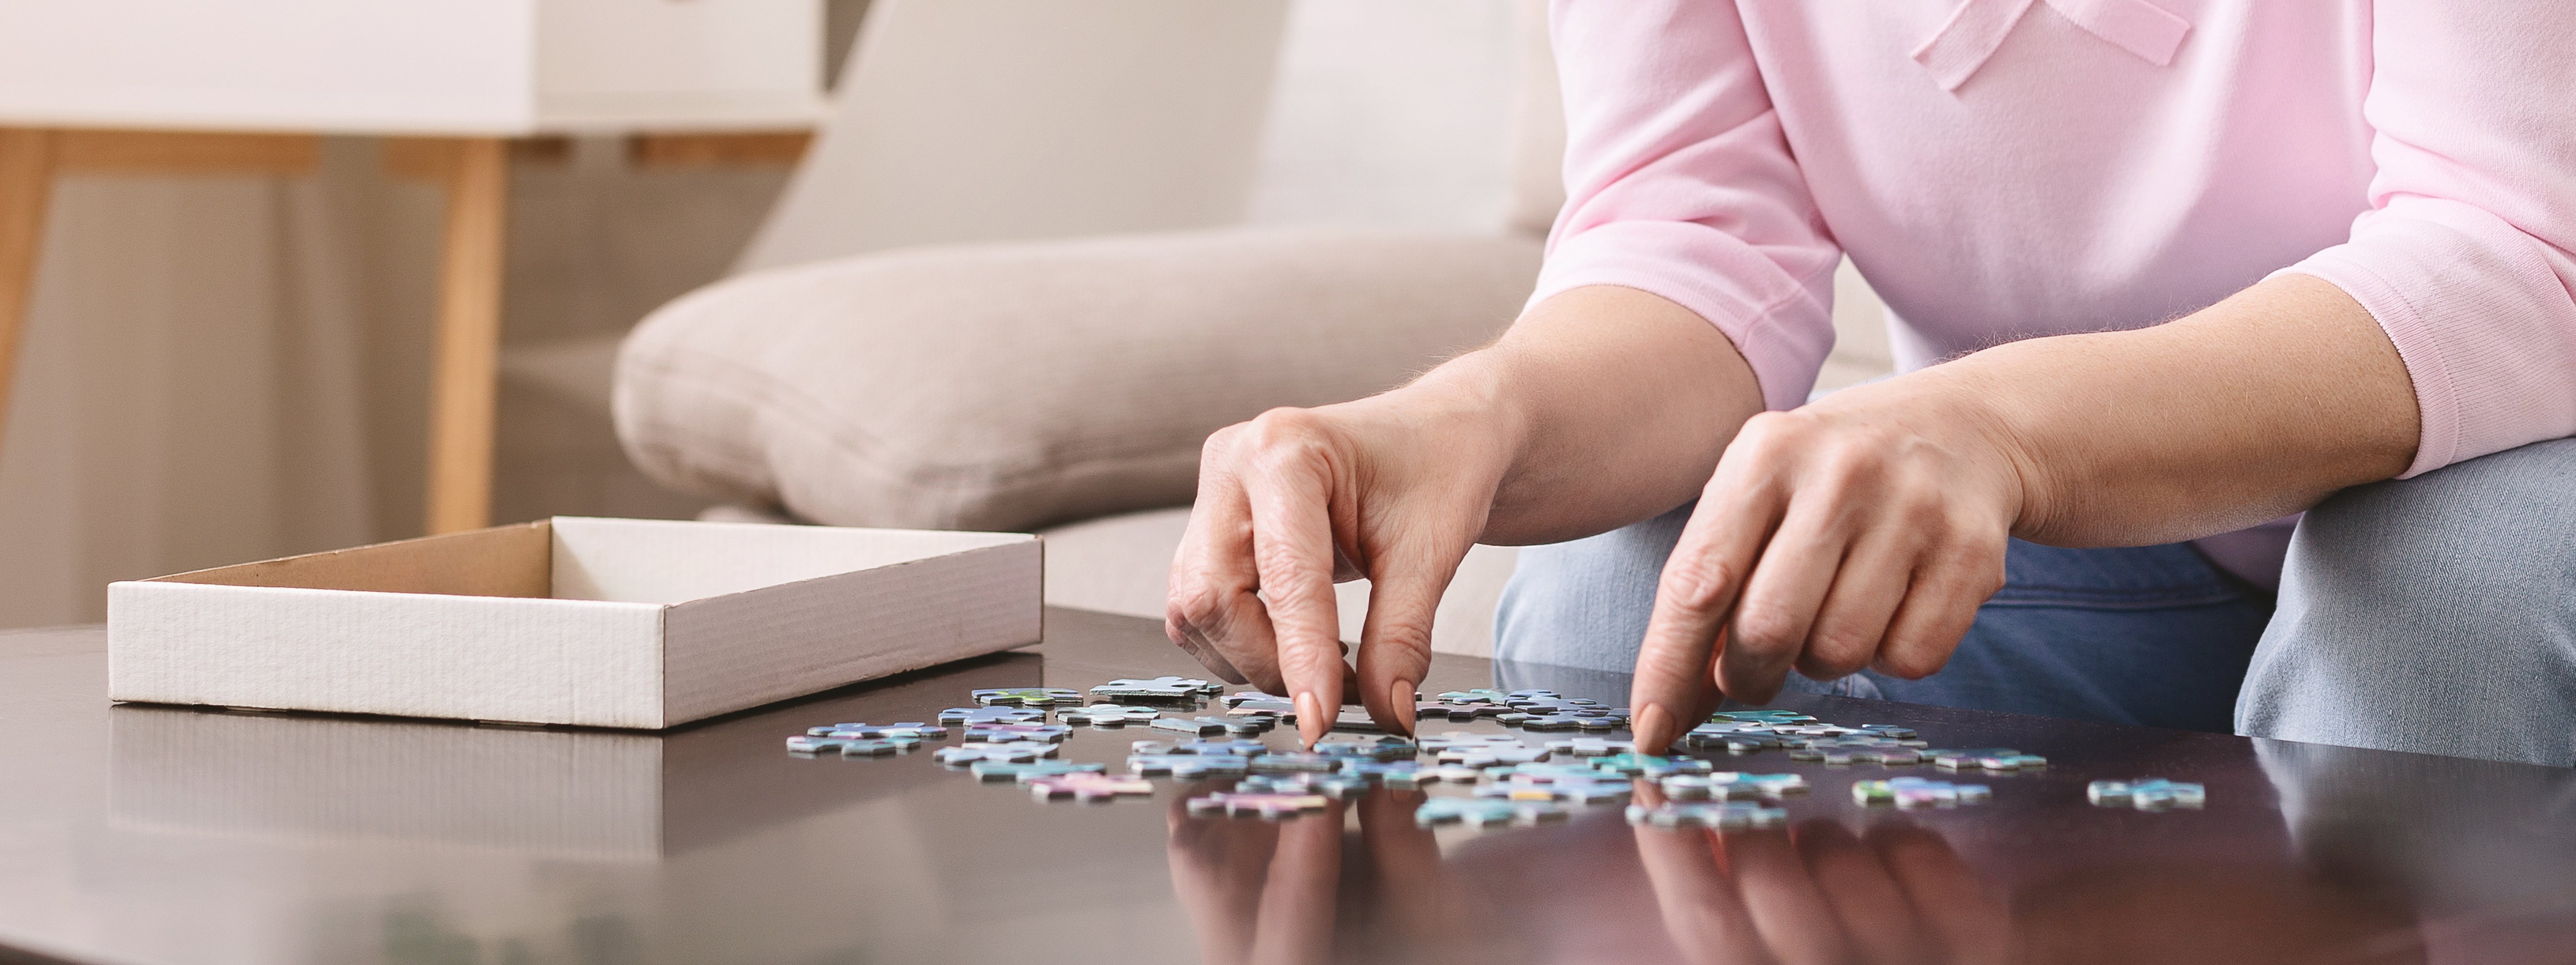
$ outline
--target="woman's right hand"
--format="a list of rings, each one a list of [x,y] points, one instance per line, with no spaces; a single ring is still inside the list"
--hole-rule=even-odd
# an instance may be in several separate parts
[[[1301,734],[1309,745],[1329,731],[1342,703],[1346,674],[1333,583],[1367,577],[1372,585],[1355,680],[1360,701],[1381,725],[1411,733],[1416,686],[1429,666],[1432,617],[1444,589],[1483,529],[1510,451],[1494,405],[1464,389],[1469,378],[1437,372],[1414,384],[1370,399],[1310,409],[1279,408],[1211,435],[1203,450],[1197,501],[1171,573],[1166,633],[1221,678],[1292,698]]]

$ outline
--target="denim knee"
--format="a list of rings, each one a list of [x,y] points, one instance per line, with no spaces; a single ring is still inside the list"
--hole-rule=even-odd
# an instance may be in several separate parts
[[[1686,505],[1661,516],[1581,540],[1524,548],[1496,608],[1494,657],[1498,662],[1539,664],[1624,673],[1631,671],[1649,618],[1660,573],[1688,518],[1691,506]]]
[[[2576,764],[2576,440],[2555,440],[2467,461],[2420,477],[2356,487],[2324,501],[2300,523],[2285,566],[2278,610],[2255,653],[2236,711],[2239,733],[2300,741],[2561,765]]]

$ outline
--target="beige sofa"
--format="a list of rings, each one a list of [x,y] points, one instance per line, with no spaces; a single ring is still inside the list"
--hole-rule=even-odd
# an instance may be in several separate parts
[[[915,247],[807,261],[766,251],[769,265],[682,297],[641,323],[618,356],[613,405],[619,435],[635,464],[660,482],[729,503],[734,516],[763,514],[834,525],[1041,531],[1048,537],[1047,597],[1051,603],[1159,617],[1166,571],[1193,492],[1199,445],[1209,432],[1276,406],[1313,406],[1372,394],[1498,334],[1517,315],[1535,276],[1546,227],[1562,200],[1556,172],[1563,131],[1542,27],[1524,16],[1510,209],[1500,230],[1478,232],[1228,227],[1066,239]],[[1440,605],[1434,647],[1448,653],[1490,653],[1490,616],[1515,551],[1479,546]],[[1865,330],[1859,352],[1845,350],[1828,385],[1883,371],[1883,341]],[[1344,586],[1344,634],[1355,639],[1366,584]],[[1875,328],[1875,319],[1851,311],[1854,328]]]

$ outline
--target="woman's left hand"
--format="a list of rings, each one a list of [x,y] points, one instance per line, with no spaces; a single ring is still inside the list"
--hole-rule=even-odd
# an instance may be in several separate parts
[[[1749,420],[1722,456],[1662,573],[1652,617],[1639,655],[1632,698],[1639,746],[1664,747],[1730,696],[1756,705],[1771,700],[1792,668],[1818,680],[1837,678],[1867,667],[1911,680],[1943,667],[1984,601],[2003,585],[2005,545],[2023,504],[2023,479],[2000,425],[1965,399],[1973,385],[1937,370],[1846,390],[1795,411],[1762,413]]]

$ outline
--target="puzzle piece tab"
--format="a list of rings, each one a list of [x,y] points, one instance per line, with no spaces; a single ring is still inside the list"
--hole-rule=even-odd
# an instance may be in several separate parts
[[[1016,780],[1022,783],[1029,783],[1041,778],[1085,772],[1103,772],[1106,766],[1099,763],[1081,763],[1047,760],[1021,763],[985,760],[974,762],[970,767],[971,774],[984,781]]]
[[[1556,753],[1579,757],[1598,757],[1627,754],[1632,754],[1636,749],[1633,742],[1589,737],[1548,741],[1545,746]]]
[[[952,708],[941,711],[938,717],[940,724],[972,726],[1011,723],[1042,723],[1045,719],[1045,711],[1041,709],[1030,709],[1011,707],[983,707],[979,708]]]
[[[2139,778],[2128,781],[2093,781],[2087,787],[2088,802],[2100,807],[2128,807],[2143,811],[2160,811],[2172,808],[2199,809],[2205,805],[2205,789],[2203,784],[2171,781],[2161,778]]]
[[[1300,772],[1288,774],[1257,774],[1244,778],[1237,786],[1236,791],[1248,793],[1314,794],[1343,800],[1366,792],[1370,782],[1359,776],[1341,773]]]
[[[1294,751],[1275,751],[1255,756],[1249,760],[1250,769],[1256,773],[1325,772],[1338,770],[1343,759],[1328,755]]]
[[[1412,741],[1392,735],[1372,738],[1348,737],[1329,737],[1315,744],[1312,749],[1314,753],[1343,758],[1361,758],[1378,761],[1410,760],[1418,756],[1421,747]]]
[[[1417,762],[1409,760],[1386,762],[1357,759],[1346,759],[1338,773],[1399,790],[1412,790],[1441,779],[1437,771],[1424,770]],[[1468,780],[1473,781],[1477,772],[1470,770]]]
[[[1705,761],[1687,757],[1667,757],[1623,752],[1588,760],[1590,767],[1606,773],[1655,779],[1678,774],[1704,774],[1713,771],[1713,766]]]
[[[807,733],[811,736],[824,737],[892,740],[909,739],[917,742],[921,740],[943,738],[948,734],[945,727],[917,722],[908,722],[880,725],[853,722],[810,728]]]
[[[1657,784],[1669,798],[1676,800],[1760,800],[1777,801],[1789,794],[1805,792],[1810,786],[1803,776],[1791,773],[1777,774],[1752,774],[1737,772],[1719,772],[1710,774],[1676,774],[1662,777]]]
[[[983,706],[1012,706],[1036,708],[1079,705],[1083,699],[1079,692],[1067,688],[1021,687],[978,689],[970,691],[970,697]]]
[[[806,735],[796,735],[786,738],[787,750],[792,754],[807,756],[826,753],[837,753],[843,757],[875,757],[909,752],[919,746],[920,740],[898,740],[846,737],[817,737]]]
[[[1027,741],[1062,742],[1070,737],[1073,729],[1067,725],[1026,723],[1022,724],[990,724],[970,726],[966,728],[963,735],[966,740],[995,742],[1016,740]]]
[[[1846,765],[1856,763],[1872,763],[1891,766],[1901,766],[1921,763],[1924,759],[1921,753],[1896,741],[1878,738],[1846,737],[1810,739],[1804,745],[1788,748],[1787,755],[1794,760],[1820,761],[1829,765]]]

